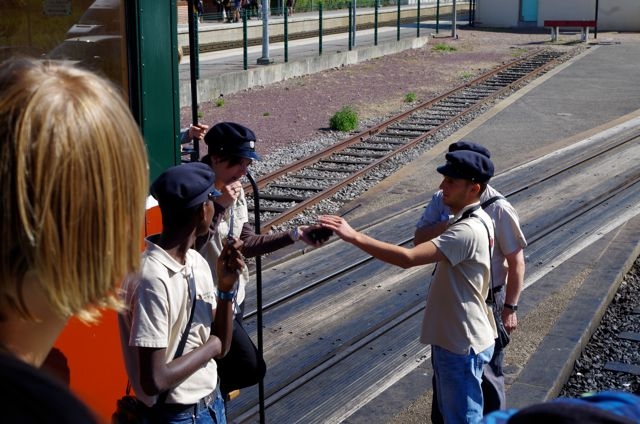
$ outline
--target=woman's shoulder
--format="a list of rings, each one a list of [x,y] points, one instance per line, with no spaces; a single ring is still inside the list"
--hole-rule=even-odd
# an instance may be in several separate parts
[[[6,354],[0,354],[0,390],[3,394],[0,403],[3,419],[7,422],[34,423],[98,423],[97,417],[65,386],[42,371],[16,358]]]

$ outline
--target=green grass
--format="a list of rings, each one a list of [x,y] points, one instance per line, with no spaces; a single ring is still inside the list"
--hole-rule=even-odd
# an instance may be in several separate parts
[[[330,119],[330,128],[334,130],[345,132],[352,131],[358,127],[358,114],[349,106],[344,106],[341,110],[335,113]]]
[[[416,100],[416,96],[417,97],[415,92],[408,92],[404,97],[404,101],[408,103],[414,102]]]
[[[433,51],[446,52],[453,52],[457,50],[457,48],[446,44],[444,43],[437,43],[432,49]]]
[[[221,107],[224,106],[225,102],[223,98],[219,98],[215,100],[215,103],[217,107]]]

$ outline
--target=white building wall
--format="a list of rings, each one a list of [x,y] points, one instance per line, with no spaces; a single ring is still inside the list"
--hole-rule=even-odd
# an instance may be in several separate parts
[[[640,31],[640,0],[599,0],[598,21],[598,30],[609,31]],[[476,25],[487,27],[501,27],[505,28],[516,27],[520,25],[519,16],[520,0],[477,0],[476,7]],[[575,20],[589,20],[595,18],[595,8],[596,0],[538,0],[538,27],[544,26],[544,20],[558,19]]]
[[[476,12],[475,21],[477,26],[494,27],[514,27],[518,25],[519,17],[519,0],[476,0]]]

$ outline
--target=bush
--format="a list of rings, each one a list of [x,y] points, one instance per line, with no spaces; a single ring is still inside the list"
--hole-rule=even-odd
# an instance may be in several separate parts
[[[358,115],[350,106],[345,106],[339,111],[334,114],[330,119],[330,129],[346,132],[354,130],[358,127]]]
[[[416,95],[414,92],[410,92],[406,94],[404,98],[405,102],[410,103],[415,101],[416,99]]]

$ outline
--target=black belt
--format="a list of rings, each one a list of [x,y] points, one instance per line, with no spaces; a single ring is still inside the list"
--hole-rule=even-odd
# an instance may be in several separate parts
[[[161,411],[166,412],[172,414],[178,414],[189,411],[193,411],[193,413],[197,415],[200,412],[207,409],[214,402],[216,398],[216,391],[214,390],[213,392],[200,399],[197,403],[184,405],[186,404],[167,403],[157,404],[154,407]]]

